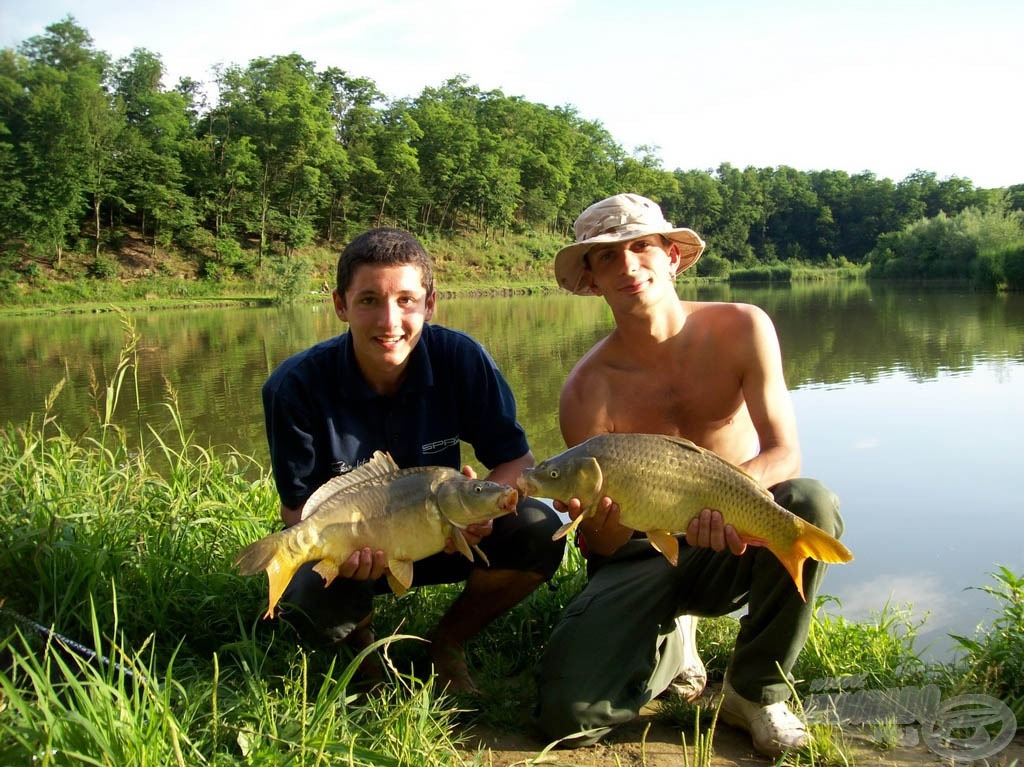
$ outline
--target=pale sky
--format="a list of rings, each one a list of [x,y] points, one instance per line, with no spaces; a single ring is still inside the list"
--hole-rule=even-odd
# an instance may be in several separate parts
[[[298,53],[322,70],[332,66],[373,81],[388,98],[412,97],[459,74],[472,85],[550,106],[573,106],[583,119],[599,121],[628,153],[641,145],[655,146],[665,168],[711,170],[725,161],[739,168],[787,165],[803,171],[834,169],[900,180],[917,169],[970,179],[978,188],[1024,183],[1024,2],[1020,0],[689,0],[513,0],[170,0],[0,0],[0,47],[14,47],[70,13],[92,36],[95,48],[119,59],[138,46],[160,55],[169,73],[163,85],[171,88],[182,75],[209,82],[214,64],[245,65],[256,57]]]

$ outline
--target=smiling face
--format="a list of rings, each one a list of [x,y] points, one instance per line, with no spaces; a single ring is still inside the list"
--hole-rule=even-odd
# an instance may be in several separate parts
[[[613,304],[624,298],[639,296],[645,299],[659,297],[664,293],[666,285],[674,297],[674,279],[679,266],[680,258],[678,246],[660,235],[654,234],[622,242],[595,245],[586,255],[586,272],[591,282],[591,290]]]
[[[412,264],[386,265],[364,264],[357,267],[344,294],[333,293],[336,316],[349,324],[356,359],[367,382],[381,394],[393,394],[401,384],[412,351],[420,339],[424,323],[430,320],[434,311],[436,294],[424,287],[422,269]]]

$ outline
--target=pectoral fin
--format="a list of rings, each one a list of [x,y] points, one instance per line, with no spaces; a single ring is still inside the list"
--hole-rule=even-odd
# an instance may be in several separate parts
[[[465,537],[461,529],[452,524],[450,536],[457,550],[465,556],[470,562],[474,559],[473,554]]]
[[[409,560],[389,560],[387,578],[389,584],[393,592],[399,596],[405,593],[412,584],[413,576],[413,563]]]
[[[679,542],[675,536],[664,530],[650,530],[646,532],[648,538],[655,549],[664,555],[667,560],[675,567],[678,563]]]
[[[552,536],[552,540],[558,540],[564,537],[569,536],[574,532],[584,518],[591,515],[588,508],[573,520],[562,525]]]
[[[330,558],[326,558],[319,561],[312,569],[325,579],[324,587],[328,587],[339,574],[339,566],[337,562]]]
[[[490,563],[488,558],[483,550],[477,545],[473,545],[472,548],[479,558],[485,565],[489,567]]]

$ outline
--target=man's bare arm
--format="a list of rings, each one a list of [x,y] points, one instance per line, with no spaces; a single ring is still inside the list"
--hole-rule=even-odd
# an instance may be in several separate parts
[[[801,463],[801,454],[795,415],[783,372],[781,352],[775,329],[769,317],[760,309],[750,306],[751,342],[744,351],[742,361],[742,389],[745,402],[757,435],[760,448],[756,456],[741,466],[766,488],[799,475]]]

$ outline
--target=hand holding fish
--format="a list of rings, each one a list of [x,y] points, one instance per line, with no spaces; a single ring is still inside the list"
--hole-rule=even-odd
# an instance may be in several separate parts
[[[621,524],[620,517],[620,506],[609,496],[602,496],[590,508],[586,508],[579,497],[573,497],[565,502],[552,498],[556,510],[566,513],[574,523],[578,520],[579,528],[586,538],[588,551],[592,551],[603,556],[610,556],[632,537],[634,530]]]
[[[733,526],[724,522],[721,512],[708,508],[704,508],[699,515],[693,518],[689,523],[686,530],[686,542],[693,547],[709,547],[718,552],[728,549],[735,555],[741,555],[746,551],[747,545]]]
[[[379,549],[375,551],[368,547],[354,550],[346,560],[339,565],[338,576],[356,580],[375,580],[381,577],[387,570],[387,558],[385,552]]]
[[[471,547],[477,546],[481,540],[493,531],[493,519],[486,522],[477,524],[473,524],[461,529],[461,536],[466,542]],[[449,536],[446,541],[445,545],[444,552],[448,554],[457,553],[462,553],[461,549],[454,537]]]
[[[595,436],[524,471],[517,486],[524,495],[561,499],[577,499],[582,511],[555,533],[556,538],[572,534],[583,520],[591,519],[605,496],[614,498],[619,509],[617,520],[621,526],[645,533],[653,546],[674,566],[678,563],[679,540],[674,536],[685,531],[689,543],[737,553],[747,545],[762,545],[772,551],[788,572],[803,598],[803,564],[808,557],[827,563],[849,562],[854,555],[834,537],[779,506],[768,491],[743,470],[689,440],[664,435],[635,433],[612,433]],[[607,533],[592,534],[588,527],[587,542],[596,553],[607,555],[618,547]]]

